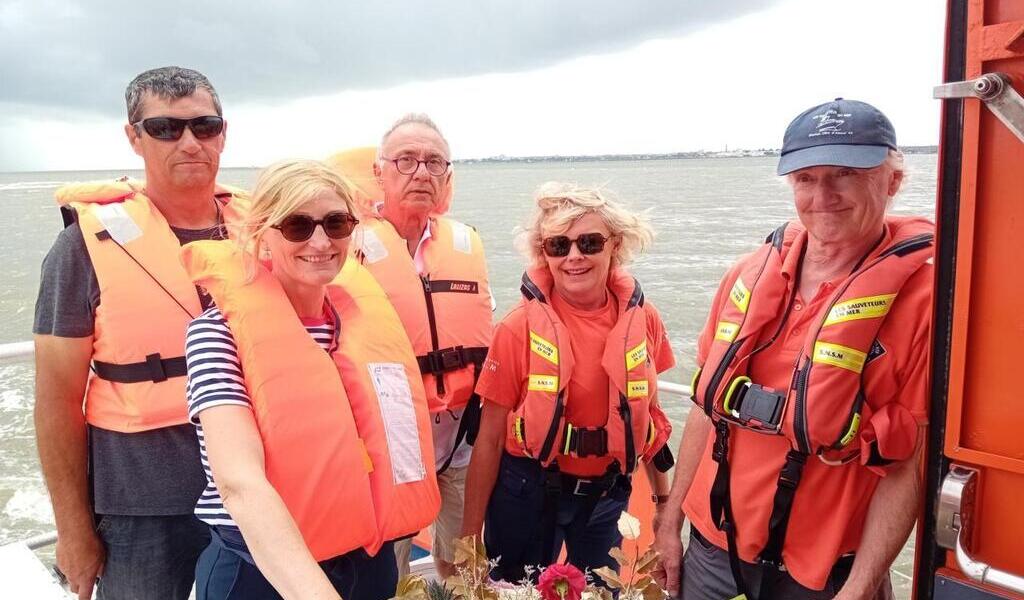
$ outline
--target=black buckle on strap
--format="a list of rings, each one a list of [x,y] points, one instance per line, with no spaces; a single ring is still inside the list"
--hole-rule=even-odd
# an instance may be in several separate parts
[[[463,346],[450,347],[450,348],[435,350],[417,358],[421,372],[438,375],[463,368],[468,364],[464,351]]]
[[[608,452],[608,434],[606,429],[602,427],[592,428],[577,428],[569,426],[567,433],[568,437],[566,448],[578,457],[599,456],[605,456]]]
[[[777,484],[777,486],[793,490],[799,485],[801,478],[803,468],[808,455],[791,449],[787,454],[786,461],[780,472]]]
[[[146,356],[145,362],[149,371],[151,380],[154,382],[161,382],[167,380],[167,375],[164,369],[163,362],[159,353],[154,353]]]
[[[721,420],[715,424],[716,434],[712,450],[712,457],[715,462],[721,463],[727,456],[729,432],[728,424]]]

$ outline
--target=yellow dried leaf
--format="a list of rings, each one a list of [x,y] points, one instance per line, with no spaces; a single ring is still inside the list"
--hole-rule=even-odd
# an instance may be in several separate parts
[[[642,589],[642,594],[643,600],[664,600],[667,596],[664,590],[656,583],[652,582],[651,584]]]
[[[425,580],[419,575],[410,574],[402,577],[398,583],[394,598],[396,600],[427,600],[427,586]]]
[[[623,511],[618,520],[617,526],[620,533],[626,540],[636,540],[640,535],[640,529],[641,525],[639,519],[625,511]]]
[[[659,554],[655,549],[651,548],[640,557],[635,565],[634,572],[642,574],[648,573],[656,567],[658,563]]]
[[[614,571],[607,567],[601,567],[594,570],[593,573],[599,576],[607,585],[613,589],[621,589],[623,586],[618,574]]]
[[[589,585],[584,590],[585,593],[589,593],[591,597],[596,600],[614,600],[614,595],[609,589],[593,585]]]

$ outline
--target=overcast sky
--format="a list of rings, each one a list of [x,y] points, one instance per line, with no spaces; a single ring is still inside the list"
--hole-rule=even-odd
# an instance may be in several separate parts
[[[375,143],[390,122],[407,111],[427,111],[449,137],[455,157],[662,152],[779,146],[786,123],[804,108],[840,96],[870,101],[891,116],[901,145],[937,143],[939,102],[931,99],[931,87],[940,82],[945,3],[937,0],[635,0],[465,0],[348,2],[325,0],[295,4],[283,1],[222,2],[127,0],[0,0],[0,171],[120,168],[141,167],[124,138],[124,87],[137,72],[174,63],[203,71],[218,89],[229,125],[224,166],[259,166],[286,156],[323,157],[341,148]]]

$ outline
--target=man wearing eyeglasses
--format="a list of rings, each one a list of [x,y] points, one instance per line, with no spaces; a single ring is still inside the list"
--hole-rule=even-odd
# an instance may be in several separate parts
[[[452,173],[449,145],[434,122],[424,114],[410,114],[401,118],[383,135],[373,173],[383,192],[383,201],[376,205],[376,213],[361,219],[357,256],[374,275],[397,310],[416,353],[433,417],[433,437],[442,507],[433,528],[433,555],[438,574],[445,577],[454,574],[454,538],[460,534],[466,469],[479,416],[479,398],[472,392],[490,341],[492,303],[482,242],[473,228],[445,216],[452,198]],[[411,542],[407,539],[395,546],[400,572],[407,573]]]
[[[124,129],[131,147],[145,162],[145,183],[119,182],[71,185],[57,191],[66,225],[44,260],[35,316],[36,380],[35,427],[43,472],[51,498],[58,532],[56,564],[80,599],[91,598],[95,583],[99,599],[187,599],[192,586],[196,559],[209,542],[208,529],[192,513],[206,484],[195,429],[188,421],[184,399],[184,332],[189,319],[203,311],[208,301],[189,280],[178,259],[179,243],[226,237],[224,223],[235,210],[230,194],[214,188],[226,129],[217,93],[204,75],[188,69],[164,66],[138,75],[126,89],[128,121]]]

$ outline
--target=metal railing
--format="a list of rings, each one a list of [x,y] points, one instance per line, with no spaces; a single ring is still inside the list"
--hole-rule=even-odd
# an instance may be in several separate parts
[[[34,356],[34,343],[29,341],[0,344],[0,364],[26,362],[31,360]],[[46,532],[24,540],[17,541],[13,543],[26,545],[29,549],[34,550],[55,544],[57,539],[56,531]],[[687,397],[692,393],[689,386],[671,382],[659,380],[658,388],[659,392]]]

